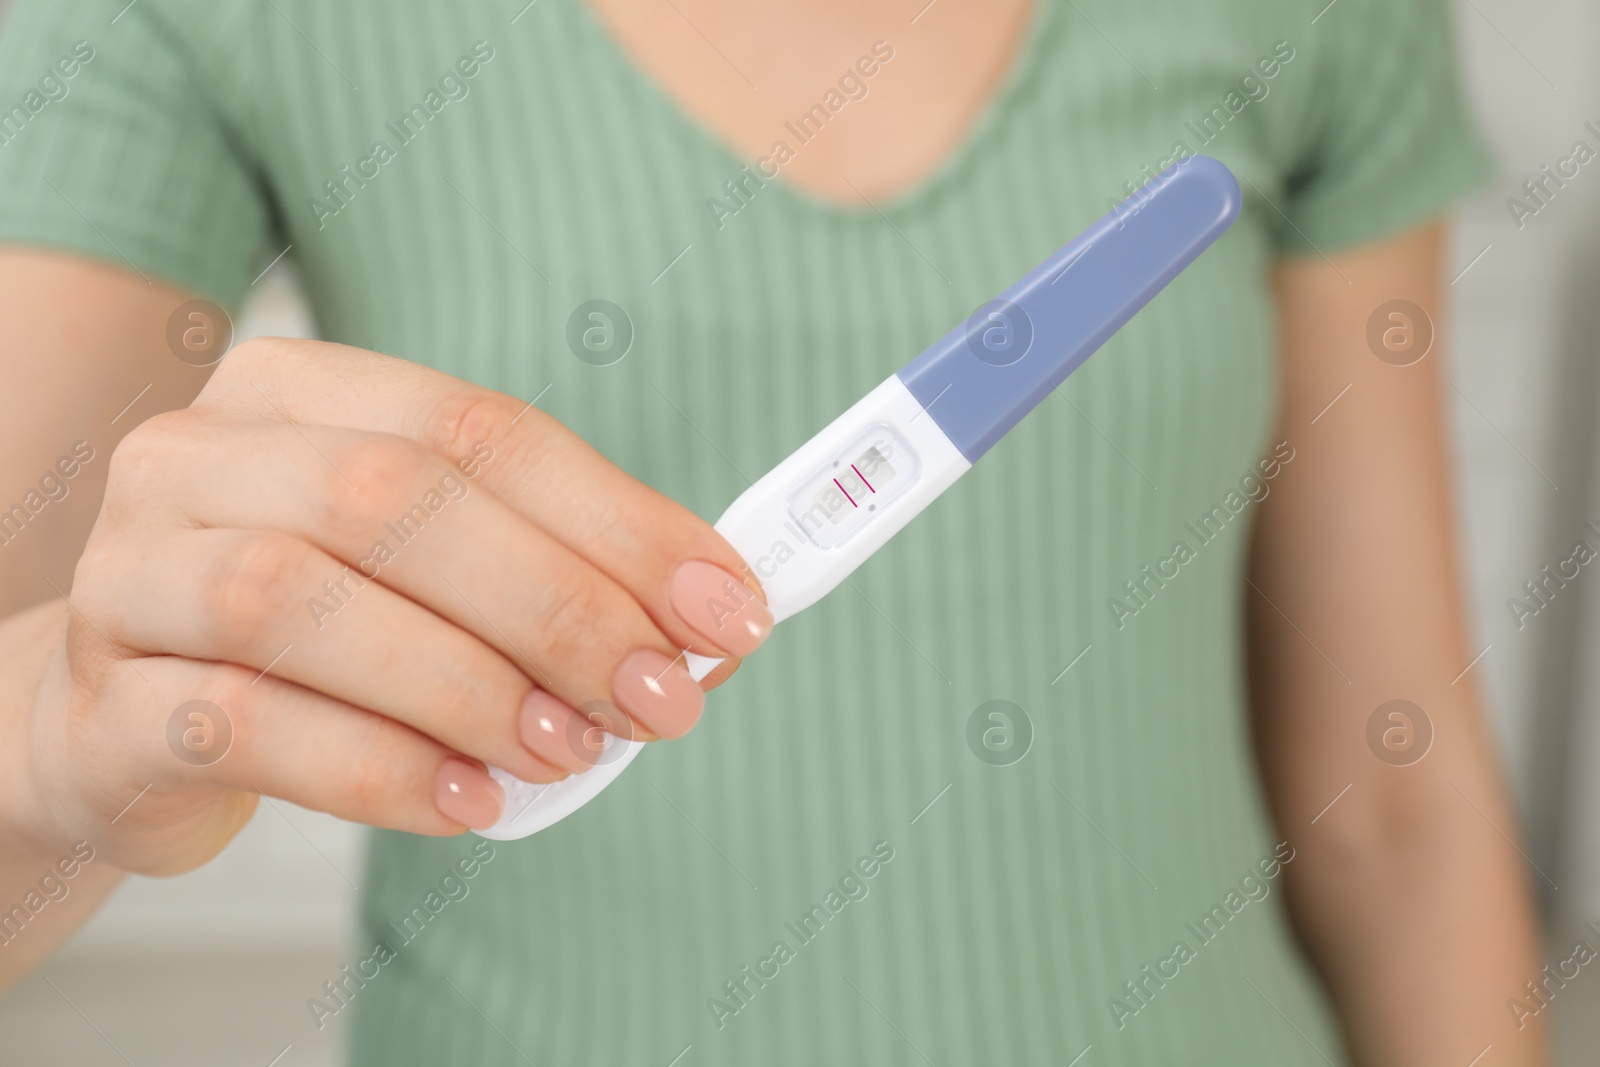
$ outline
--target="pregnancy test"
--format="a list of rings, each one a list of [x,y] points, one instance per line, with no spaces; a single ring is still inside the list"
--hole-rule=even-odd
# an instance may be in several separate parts
[[[775,622],[793,615],[824,597],[941,494],[1234,222],[1240,207],[1240,189],[1229,169],[1211,157],[1191,156],[1169,168],[879,385],[745,491],[714,525],[759,578]],[[607,788],[645,745],[609,733],[595,767],[552,784],[528,784],[493,766],[489,771],[506,793],[501,820],[478,834],[497,841],[523,838],[562,820]],[[690,674],[699,681],[721,660],[685,653]]]

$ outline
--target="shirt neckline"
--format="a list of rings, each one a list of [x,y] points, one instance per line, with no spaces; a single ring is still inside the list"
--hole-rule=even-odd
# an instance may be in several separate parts
[[[884,199],[867,200],[860,207],[808,190],[783,180],[781,171],[770,178],[760,173],[761,180],[791,202],[816,213],[843,219],[870,218],[907,211],[923,203],[974,165],[983,147],[1013,110],[1013,103],[1036,72],[1053,16],[1056,0],[1034,0],[1018,47],[1014,51],[998,88],[984,101],[979,113],[935,166],[906,188]],[[649,105],[703,146],[721,156],[733,170],[754,165],[729,144],[723,136],[677,102],[623,48],[585,0],[575,0],[583,30],[598,53],[649,100]]]

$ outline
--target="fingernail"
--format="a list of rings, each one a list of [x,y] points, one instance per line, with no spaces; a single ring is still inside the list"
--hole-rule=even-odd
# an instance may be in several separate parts
[[[597,755],[586,746],[586,733],[593,728],[589,721],[572,708],[543,690],[534,688],[524,699],[520,707],[518,721],[519,736],[524,746],[541,759],[557,768],[579,774],[592,766]]]
[[[504,791],[480,766],[452,756],[442,764],[436,776],[435,803],[438,810],[448,818],[474,829],[483,829],[492,826],[500,817],[504,802]]]
[[[657,651],[641,649],[629,654],[615,672],[613,679],[613,700],[625,711],[662,737],[675,738],[687,732],[698,719],[703,706],[704,692],[679,662]]]
[[[732,655],[743,657],[754,651],[765,641],[773,626],[773,616],[764,603],[732,574],[718,566],[702,560],[689,560],[679,565],[673,574],[670,584],[670,601],[681,619],[697,633]]]

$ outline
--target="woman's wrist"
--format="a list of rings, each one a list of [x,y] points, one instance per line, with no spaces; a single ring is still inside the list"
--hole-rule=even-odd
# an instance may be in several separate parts
[[[70,607],[63,601],[53,601],[0,620],[0,846],[9,857],[13,850],[37,851],[40,855],[73,849],[72,831],[60,821],[41,787],[50,777],[39,768],[40,747],[35,733],[41,701],[56,690],[64,694],[71,688],[66,673],[64,639]]]
[[[54,805],[39,786],[51,776],[38,766],[39,744],[34,732],[43,700],[54,689],[69,693],[63,640],[69,608],[59,600],[0,620],[0,990],[9,985],[38,965],[88,919],[124,876],[88,836],[78,836],[54,814]]]

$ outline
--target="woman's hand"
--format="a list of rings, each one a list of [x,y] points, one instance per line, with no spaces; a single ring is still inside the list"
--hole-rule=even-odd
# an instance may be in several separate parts
[[[115,867],[152,874],[185,871],[212,857],[248,819],[262,793],[356,821],[432,835],[495,822],[502,796],[482,766],[491,762],[528,781],[548,782],[588,767],[598,750],[595,722],[625,736],[678,738],[697,721],[704,693],[683,666],[682,650],[736,658],[755,650],[772,621],[741,558],[707,523],[618,470],[562,425],[529,404],[397,359],[339,345],[275,339],[246,342],[228,355],[192,406],[150,418],[127,436],[112,455],[106,499],[73,580],[70,614],[22,735],[20,804],[8,815],[35,842],[90,840]]]

